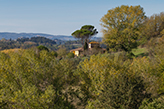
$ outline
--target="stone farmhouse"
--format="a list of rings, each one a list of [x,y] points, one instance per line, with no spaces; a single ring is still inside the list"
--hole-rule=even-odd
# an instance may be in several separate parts
[[[101,50],[101,52],[105,52],[107,50],[105,49],[100,47],[100,43],[98,42],[90,42],[88,45],[88,50],[90,51],[94,48]],[[70,50],[70,52],[73,52],[75,56],[79,56],[80,54],[84,52],[84,48],[82,47],[80,48]]]

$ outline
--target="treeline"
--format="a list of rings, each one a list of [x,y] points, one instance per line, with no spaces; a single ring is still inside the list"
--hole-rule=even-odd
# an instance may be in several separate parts
[[[43,37],[33,37],[29,38],[18,38],[17,41],[23,43],[27,41],[29,41],[37,43],[43,43],[56,44],[56,42],[50,39]]]
[[[12,39],[8,40],[4,39],[5,38],[1,39],[0,44],[1,50],[7,49],[20,48],[25,49],[29,48],[33,46],[37,46],[41,44],[44,45],[51,46],[55,44],[56,44],[56,42],[47,38],[43,37],[33,37],[29,38],[19,38],[16,40],[10,40]]]
[[[33,47],[40,46],[38,45],[43,45],[47,47],[48,49],[56,51],[57,50],[62,47],[64,47],[68,50],[74,49],[80,47],[81,47],[80,41],[65,41],[59,40],[57,39],[53,40],[43,37],[32,37],[30,38],[19,38],[15,40],[10,40],[12,39],[7,40],[3,38],[3,39],[0,40],[0,50],[9,49],[19,48],[26,49]]]

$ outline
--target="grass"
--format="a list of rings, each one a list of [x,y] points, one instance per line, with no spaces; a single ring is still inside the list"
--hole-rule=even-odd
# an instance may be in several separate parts
[[[16,52],[20,50],[23,50],[19,48],[16,48],[12,49],[7,49],[0,51],[7,54],[8,53],[12,52]]]
[[[141,56],[147,56],[148,50],[146,48],[142,48],[138,47],[137,49],[133,49],[132,52],[136,57]]]

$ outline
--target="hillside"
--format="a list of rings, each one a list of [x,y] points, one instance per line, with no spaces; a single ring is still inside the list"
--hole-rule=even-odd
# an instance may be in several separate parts
[[[4,39],[4,38],[0,40],[0,50],[11,49],[18,48],[27,49],[33,47],[40,46],[38,45],[43,45],[47,47],[48,49],[53,50],[57,50],[61,47],[64,47],[68,50],[74,49],[80,47],[81,47],[81,42],[78,40],[67,40],[69,41],[65,40],[56,39],[52,40],[48,38],[44,37],[39,36],[41,37],[35,37],[27,38],[29,37],[25,38],[25,37],[14,39],[15,40],[9,39]]]
[[[0,39],[5,38],[6,39],[10,39],[10,38],[14,40],[14,39],[23,38],[27,38],[36,37],[40,36],[48,38],[52,40],[53,40],[57,39],[66,41],[73,40],[78,40],[71,36],[59,35],[44,34],[42,33],[16,33],[4,32],[0,32]],[[94,40],[101,40],[101,37],[93,37],[95,38],[91,38]]]

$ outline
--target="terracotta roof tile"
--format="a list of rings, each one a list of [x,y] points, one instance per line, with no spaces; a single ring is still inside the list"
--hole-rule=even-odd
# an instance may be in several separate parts
[[[76,48],[78,49],[74,49],[70,50],[70,52],[75,51],[83,51],[85,49],[81,48]]]

